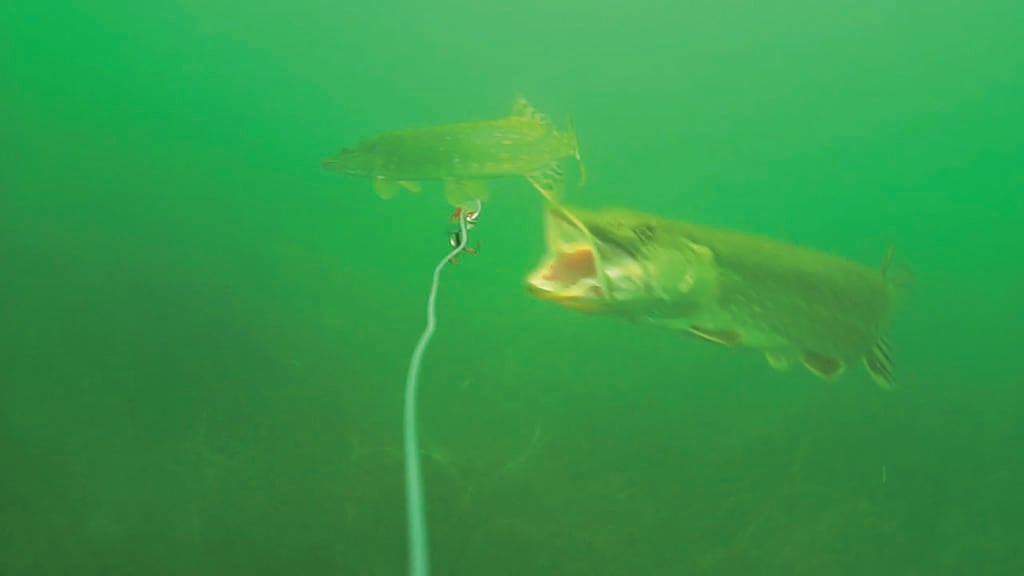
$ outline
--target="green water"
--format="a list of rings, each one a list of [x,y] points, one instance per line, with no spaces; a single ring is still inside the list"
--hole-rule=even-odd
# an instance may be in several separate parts
[[[529,297],[522,280],[543,254],[542,199],[521,179],[498,181],[476,232],[482,249],[443,272],[438,332],[424,359],[420,411],[434,575],[987,575],[1024,573],[1024,469],[1020,351],[1024,88],[1024,11],[1019,2],[624,2],[230,2],[224,1],[77,2],[12,0],[0,12],[0,575],[402,575],[407,567],[401,449],[402,389],[409,357],[424,322],[430,272],[447,250],[447,206],[437,185],[384,202],[366,181],[324,172],[319,159],[371,135],[398,128],[502,116],[519,93],[561,125],[573,114],[590,182],[569,200],[592,208],[614,205],[760,233],[878,265],[891,242],[916,279],[912,302],[893,322],[891,339],[900,391],[884,394],[859,367],[827,384],[800,370],[774,372],[760,356],[633,324],[575,313]]]

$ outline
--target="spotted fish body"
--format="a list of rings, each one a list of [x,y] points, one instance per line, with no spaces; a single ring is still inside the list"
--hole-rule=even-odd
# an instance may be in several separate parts
[[[798,362],[825,379],[834,379],[853,363],[861,360],[877,383],[887,389],[893,386],[892,365],[886,334],[893,308],[894,284],[887,274],[888,262],[881,268],[869,268],[844,258],[760,236],[667,219],[620,209],[591,212],[555,207],[549,212],[547,225],[549,254],[527,283],[533,295],[579,310],[612,315],[686,332],[717,343],[760,350],[774,368],[781,369]]]
[[[562,185],[561,159],[571,156],[580,159],[576,137],[571,125],[566,133],[559,131],[547,117],[536,111],[523,97],[515,101],[511,115],[498,119],[399,130],[377,136],[345,149],[322,162],[326,168],[346,174],[371,178],[379,195],[386,198],[394,195],[400,185],[416,191],[422,181],[444,181],[448,199],[453,205],[484,197],[483,181],[502,176],[524,176],[543,194],[550,199],[561,195]]]

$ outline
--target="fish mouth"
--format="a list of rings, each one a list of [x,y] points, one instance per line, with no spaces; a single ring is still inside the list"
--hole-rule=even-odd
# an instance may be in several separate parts
[[[613,289],[614,279],[625,265],[635,262],[626,251],[594,235],[596,231],[584,223],[584,219],[562,207],[550,207],[546,215],[545,228],[547,251],[540,264],[528,277],[526,283],[527,290],[537,298],[554,302],[568,308],[583,311],[599,311],[609,306],[614,299]]]

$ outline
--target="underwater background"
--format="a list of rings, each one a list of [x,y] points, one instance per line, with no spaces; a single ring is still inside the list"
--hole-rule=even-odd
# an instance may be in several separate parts
[[[1024,379],[1020,372],[1024,162],[1024,4],[1011,1],[641,1],[405,2],[12,1],[0,11],[0,575],[404,575],[407,566],[400,411],[407,364],[423,325],[431,270],[447,252],[447,205],[438,184],[384,202],[365,180],[327,172],[319,160],[369,136],[401,128],[505,116],[520,93],[561,127],[573,115],[589,180],[566,201],[591,208],[618,206],[763,234],[880,266],[889,244],[914,276],[913,295],[891,324],[898,391],[884,392],[857,365],[829,384],[800,369],[776,373],[758,353],[728,349],[675,333],[569,311],[527,295],[523,279],[544,254],[542,198],[521,177],[495,181],[475,236],[482,250],[443,270],[437,331],[424,359],[419,404],[433,572],[440,575],[1024,574]]]

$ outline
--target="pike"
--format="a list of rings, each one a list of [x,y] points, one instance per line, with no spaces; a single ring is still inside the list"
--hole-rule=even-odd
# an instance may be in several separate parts
[[[559,131],[548,117],[538,111],[520,96],[515,101],[510,115],[503,118],[406,129],[388,132],[353,145],[322,161],[323,168],[344,174],[371,178],[376,194],[385,199],[394,197],[402,187],[417,193],[423,181],[443,181],[448,202],[456,206],[468,201],[485,199],[487,195],[483,180],[504,176],[524,176],[549,202],[559,198],[564,189],[561,159],[574,156],[579,166],[581,185],[585,179],[585,173],[571,116],[565,132]]]
[[[891,246],[881,268],[870,268],[841,257],[757,235],[674,220],[619,208],[593,211],[551,205],[546,214],[547,255],[527,279],[527,288],[534,296],[577,311],[613,316],[684,332],[718,344],[760,350],[773,368],[781,370],[798,361],[822,379],[833,380],[854,362],[863,362],[874,381],[886,391],[894,387],[893,364],[886,334],[900,284],[889,273],[893,252]]]

